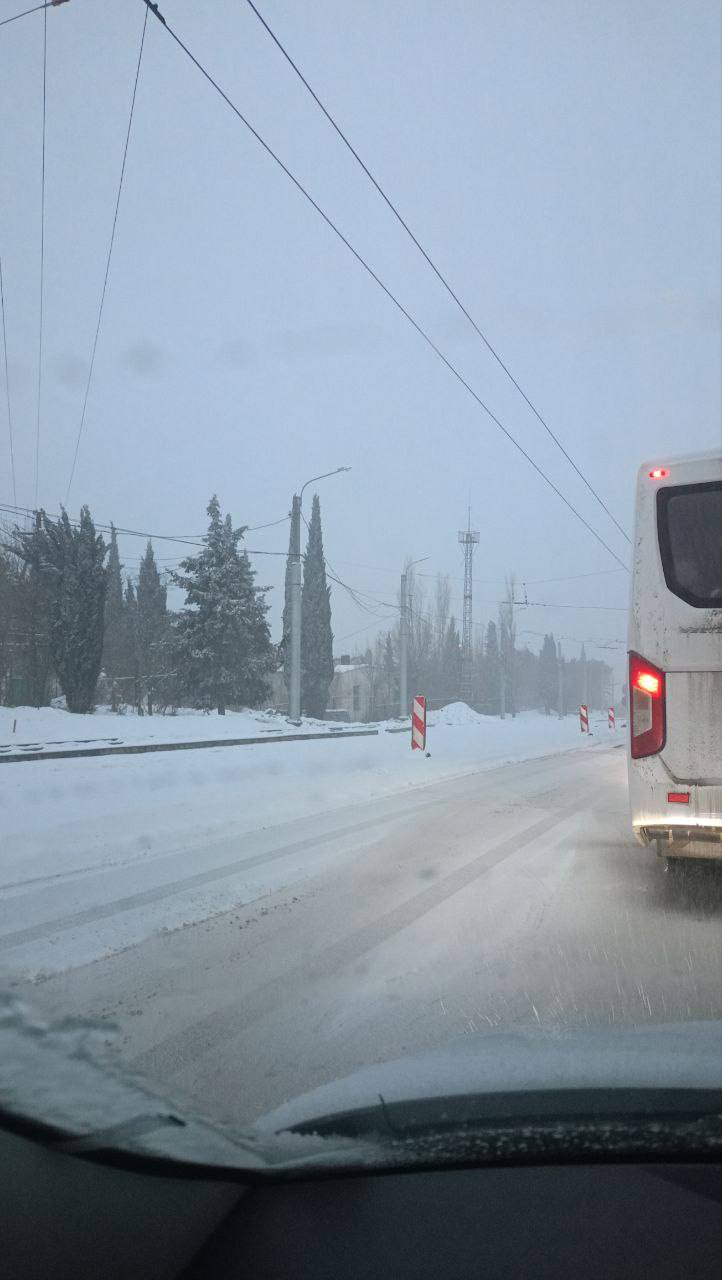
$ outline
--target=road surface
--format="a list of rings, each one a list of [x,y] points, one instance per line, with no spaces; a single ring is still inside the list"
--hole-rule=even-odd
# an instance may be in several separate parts
[[[628,825],[624,750],[608,747],[505,766],[265,830],[234,843],[218,841],[208,849],[201,876],[227,876],[230,855],[247,863],[261,897],[200,923],[160,934],[112,956],[32,984],[15,980],[13,988],[42,1009],[117,1023],[116,1052],[179,1099],[193,1098],[207,1114],[246,1123],[287,1099],[371,1063],[423,1051],[489,1028],[532,1023],[550,1027],[722,1017],[722,867],[705,865],[684,884],[665,874],[662,862],[632,841]],[[126,898],[73,909],[72,884],[60,894],[51,926],[32,918],[30,885],[0,934],[0,963],[12,975],[13,957],[44,936],[111,927],[114,912],[133,912]],[[183,892],[184,881],[153,890],[161,912],[164,897]]]

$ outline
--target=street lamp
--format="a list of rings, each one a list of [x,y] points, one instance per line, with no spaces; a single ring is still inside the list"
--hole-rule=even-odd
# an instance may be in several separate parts
[[[290,639],[289,719],[293,722],[300,722],[301,710],[301,543],[300,527],[302,498],[304,490],[308,485],[337,474],[350,471],[350,467],[342,466],[334,470],[312,478],[305,482],[298,493],[293,495],[292,501],[290,543],[290,567],[289,580],[291,604]]]
[[[416,565],[428,561],[431,557],[427,556],[410,562],[406,566],[401,576],[400,597],[399,694],[399,711],[402,718],[408,714],[408,678],[407,674],[408,664],[408,620],[407,597],[407,572]]]

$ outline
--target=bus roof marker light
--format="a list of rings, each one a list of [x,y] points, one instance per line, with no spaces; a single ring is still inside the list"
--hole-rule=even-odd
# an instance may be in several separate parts
[[[669,470],[667,468],[660,467],[649,470],[649,477],[654,480],[668,478],[669,474]]]

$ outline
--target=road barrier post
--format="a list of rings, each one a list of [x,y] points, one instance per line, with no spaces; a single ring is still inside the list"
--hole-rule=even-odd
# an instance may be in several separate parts
[[[613,707],[608,708],[608,729],[614,731],[616,728],[616,724],[615,711]]]
[[[585,704],[580,704],[579,710],[580,726],[580,731],[583,733],[589,733],[589,719],[588,706]]]
[[[415,695],[413,701],[411,744],[412,750],[425,750],[426,742],[426,697],[423,695]]]

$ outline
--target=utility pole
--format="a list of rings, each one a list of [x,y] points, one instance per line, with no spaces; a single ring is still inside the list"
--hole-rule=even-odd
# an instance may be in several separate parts
[[[289,689],[289,719],[293,722],[299,721],[301,716],[301,599],[302,588],[301,567],[301,544],[300,523],[303,491],[308,485],[338,473],[350,471],[351,467],[338,467],[334,471],[314,477],[304,483],[298,494],[293,495],[292,502],[290,540],[289,545],[291,610],[290,631],[290,651],[291,655]]]
[[[564,716],[563,685],[563,665],[561,640],[558,641],[557,662],[558,684],[558,716],[561,721]]]
[[[295,722],[300,721],[301,711],[301,609],[302,599],[300,529],[301,497],[294,493],[292,501],[289,555],[290,559],[290,587],[291,601],[290,646],[289,719]]]
[[[400,587],[400,620],[399,641],[400,645],[399,660],[399,713],[402,718],[408,714],[408,628],[407,605],[407,575],[405,571],[401,576]]]
[[[458,532],[458,541],[464,548],[464,585],[461,668],[461,699],[470,705],[472,694],[472,629],[473,607],[473,555],[474,547],[479,541],[480,536],[478,531],[472,531],[470,525],[470,507],[468,508],[467,529]]]
[[[588,677],[588,668],[585,647],[582,643],[581,654],[583,685],[583,695],[582,700],[584,705],[589,706]]]

